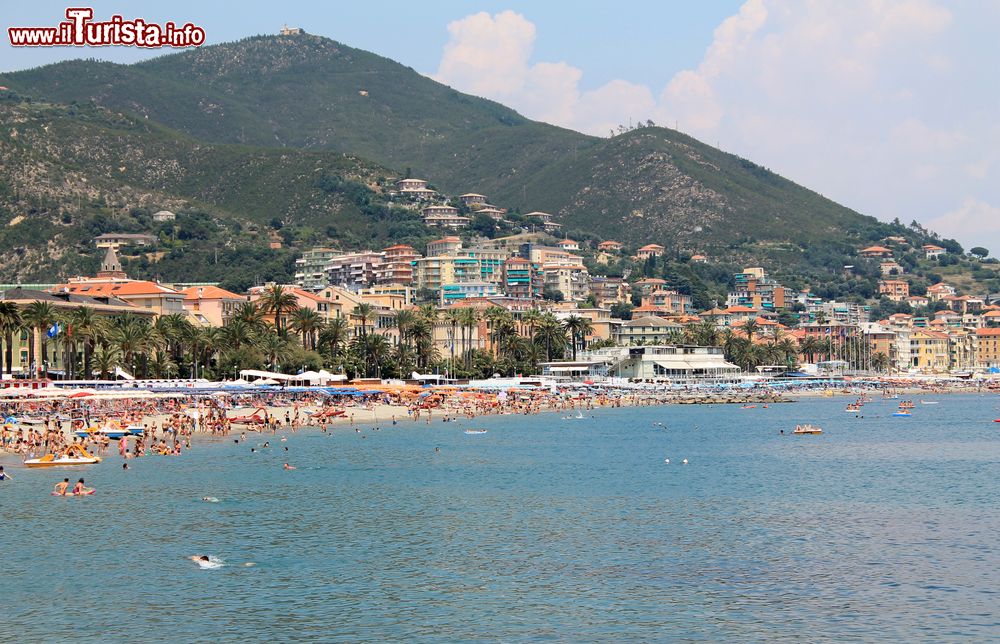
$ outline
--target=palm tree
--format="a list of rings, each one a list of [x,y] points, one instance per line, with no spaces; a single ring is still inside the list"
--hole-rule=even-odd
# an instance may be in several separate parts
[[[349,335],[349,322],[344,318],[336,318],[329,321],[321,327],[319,334],[319,347],[328,349],[327,354],[331,360],[335,361],[338,357],[342,356],[343,347],[347,343]]]
[[[699,346],[714,346],[718,343],[719,335],[718,329],[713,321],[709,319],[705,319],[695,324],[688,325],[687,332],[692,343]]]
[[[450,361],[450,373],[454,373],[455,363],[455,351],[456,331],[462,320],[462,314],[461,309],[453,308],[444,312],[444,320],[448,323],[449,327]]]
[[[85,380],[92,378],[92,367],[91,363],[93,352],[99,339],[107,334],[106,319],[99,316],[92,307],[81,306],[71,311],[67,319],[67,330],[82,342],[83,360],[83,371]]]
[[[385,336],[373,333],[357,336],[351,341],[352,349],[362,360],[366,377],[379,376],[381,364],[391,353],[391,345]]]
[[[583,342],[585,347],[585,335],[592,332],[592,326],[589,319],[580,316],[570,315],[563,322],[566,331],[570,333],[572,346],[572,357],[575,362],[577,355],[578,338],[583,338]]]
[[[295,295],[280,285],[272,284],[265,288],[260,297],[259,301],[263,310],[274,315],[274,325],[278,334],[282,334],[284,315],[288,312],[293,311],[298,305],[298,301]]]
[[[514,318],[507,309],[499,306],[490,306],[483,315],[490,324],[490,341],[493,345],[493,354],[499,356],[500,354],[500,340],[505,332],[512,333],[509,327],[514,327]]]
[[[42,374],[43,369],[47,369],[48,353],[48,331],[57,320],[57,312],[50,302],[42,301],[34,301],[26,306],[22,315],[25,324],[32,335],[31,342],[29,346],[29,361],[33,366],[33,377],[37,377]]]
[[[427,369],[434,357],[433,334],[433,325],[431,321],[421,316],[414,323],[411,328],[410,333],[413,340],[417,355],[418,366]]]
[[[254,302],[245,302],[240,305],[229,319],[227,323],[239,320],[243,322],[252,329],[258,330],[263,328],[264,324],[264,312],[261,306]]]
[[[137,317],[131,313],[126,313],[113,318],[113,328],[110,335],[110,341],[120,351],[123,364],[134,371],[136,358],[140,357],[140,362],[145,362],[145,352],[150,349],[153,339],[148,321]]]
[[[566,342],[565,330],[557,318],[551,313],[546,313],[541,318],[537,325],[534,335],[534,341],[541,346],[545,346],[545,357],[546,361],[551,361],[553,349],[560,349],[560,354]]]
[[[747,340],[751,343],[753,343],[754,335],[761,331],[761,325],[755,318],[751,318],[746,320],[742,327],[742,331],[746,334]]]
[[[221,337],[228,349],[238,350],[244,345],[252,342],[260,335],[253,326],[242,317],[234,316],[220,329]]]
[[[119,366],[121,354],[117,348],[113,347],[100,347],[94,352],[93,359],[94,364],[99,371],[101,380],[107,379],[109,375],[115,368]]]
[[[362,302],[355,306],[352,315],[360,320],[360,328],[362,336],[367,335],[367,325],[368,321],[374,318],[375,314],[374,308],[370,303]]]
[[[258,350],[262,353],[270,370],[278,370],[281,363],[287,360],[290,356],[290,346],[287,339],[275,333],[266,334],[259,339],[256,345]]]
[[[533,308],[526,311],[522,312],[520,318],[522,323],[528,327],[528,337],[533,338],[535,330],[542,319],[542,312],[537,308]]]
[[[198,364],[202,365],[202,370],[207,366],[218,348],[223,347],[231,348],[228,340],[231,334],[227,335],[225,328],[205,327],[197,327],[193,325],[187,335],[190,351],[190,360],[192,367],[192,377],[198,378]]]
[[[316,343],[316,335],[319,328],[322,324],[322,318],[318,312],[312,309],[305,307],[300,307],[294,310],[291,320],[291,329],[301,336],[303,348],[309,350],[315,349]]]
[[[463,338],[463,354],[465,361],[466,369],[471,369],[472,348],[472,344],[474,332],[479,324],[479,314],[476,309],[469,307],[461,308],[460,323],[462,328]]]
[[[665,343],[671,345],[680,345],[685,343],[688,337],[684,331],[680,329],[670,329],[666,334],[665,339]]]
[[[886,372],[890,363],[889,357],[883,352],[877,352],[871,355],[871,364],[873,369],[878,372]]]
[[[11,374],[13,370],[13,340],[15,332],[19,332],[22,326],[22,321],[20,312],[16,304],[8,301],[0,301],[0,334],[2,334],[4,343],[4,365],[6,373]]]
[[[799,352],[806,356],[810,363],[815,362],[815,354],[821,351],[821,342],[816,336],[807,335],[799,342]]]

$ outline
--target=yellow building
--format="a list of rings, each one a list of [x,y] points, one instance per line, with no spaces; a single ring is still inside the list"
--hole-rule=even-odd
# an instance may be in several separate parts
[[[1000,367],[1000,328],[982,328],[976,330],[977,342],[978,367],[987,368]]]
[[[223,326],[235,312],[239,306],[247,301],[246,297],[215,286],[209,285],[207,286],[193,286],[181,291],[184,295],[183,305],[185,309],[196,321],[204,326],[211,326],[216,327]]]
[[[948,334],[942,332],[920,329],[915,331],[910,335],[911,367],[926,373],[939,373],[948,372],[950,365],[950,343]]]

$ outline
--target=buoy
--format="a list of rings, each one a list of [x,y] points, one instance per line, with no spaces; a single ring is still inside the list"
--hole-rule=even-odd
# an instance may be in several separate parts
[[[688,460],[686,458],[682,460],[682,464],[688,464]]]
[[[670,462],[669,458],[665,459],[664,462],[665,464],[669,464]]]

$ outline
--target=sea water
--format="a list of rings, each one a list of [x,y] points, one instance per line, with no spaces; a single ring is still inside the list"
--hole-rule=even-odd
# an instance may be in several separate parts
[[[844,412],[846,398],[812,400],[751,410],[729,405],[594,410],[578,420],[558,413],[482,418],[473,421],[363,425],[361,434],[341,425],[325,434],[315,430],[204,441],[180,457],[135,458],[124,472],[116,455],[88,468],[27,470],[5,462],[14,479],[0,484],[2,571],[0,614],[5,641],[475,641],[866,640],[925,641],[1000,639],[1000,428],[997,396],[940,396],[938,405],[917,405],[911,418],[893,418],[896,401],[873,401],[858,415]],[[98,493],[86,498],[50,497],[51,486],[64,477],[84,478]],[[795,425],[807,421],[825,428],[821,436],[790,436]],[[204,570],[186,557],[209,554],[222,566]],[[486,434],[466,435],[469,428],[486,428]]]

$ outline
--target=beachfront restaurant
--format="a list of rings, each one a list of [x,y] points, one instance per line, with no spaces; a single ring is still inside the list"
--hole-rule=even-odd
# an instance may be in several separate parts
[[[615,378],[676,384],[721,383],[738,381],[741,374],[739,367],[726,361],[721,348],[679,345],[675,346],[641,346],[605,348],[580,354],[576,361],[541,362],[543,376],[574,380]]]

